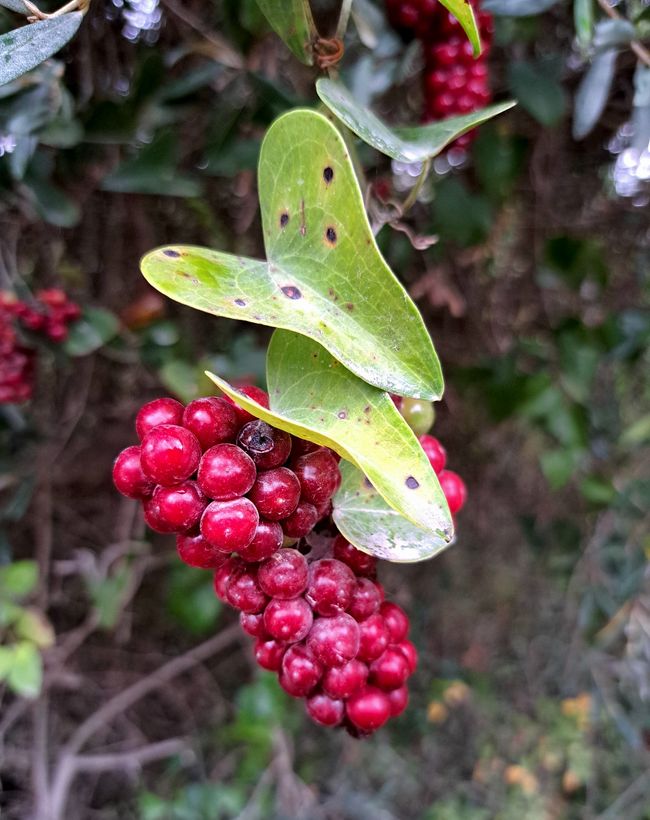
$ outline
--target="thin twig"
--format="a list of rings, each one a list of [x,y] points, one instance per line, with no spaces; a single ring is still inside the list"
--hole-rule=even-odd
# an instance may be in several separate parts
[[[147,763],[173,756],[188,749],[188,741],[183,738],[173,738],[163,741],[150,744],[131,750],[110,754],[99,754],[75,756],[72,760],[75,772],[96,772],[119,769],[138,769]]]
[[[650,52],[637,40],[632,40],[630,43],[630,47],[641,61],[647,66],[650,67]],[[611,19],[620,20],[627,19],[622,15],[613,7],[609,4],[608,0],[598,0],[598,3],[601,8]]]
[[[431,166],[431,159],[429,158],[423,161],[421,171],[415,183],[408,196],[401,207],[401,216],[403,217],[415,203],[429,174]]]
[[[351,13],[353,0],[343,0],[336,31],[335,37],[342,40],[348,27],[349,18]]]

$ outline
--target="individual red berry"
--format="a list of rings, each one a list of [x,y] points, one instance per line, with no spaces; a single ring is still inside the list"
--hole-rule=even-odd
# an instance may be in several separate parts
[[[271,599],[264,612],[264,625],[268,634],[275,639],[288,643],[293,643],[303,640],[310,631],[313,621],[313,612],[303,597],[298,597],[289,600]]]
[[[304,537],[310,533],[319,519],[318,511],[315,506],[305,501],[300,501],[293,513],[282,521],[282,528],[286,537],[298,539]]]
[[[259,470],[269,470],[283,464],[288,457],[291,449],[291,437],[288,433],[275,428],[263,421],[257,419],[244,425],[237,436],[237,443],[252,459]]]
[[[183,416],[184,408],[182,404],[173,398],[159,398],[153,400],[142,406],[137,415],[135,424],[138,437],[142,440],[154,428],[161,425],[181,425]]]
[[[178,554],[182,561],[192,567],[203,569],[216,569],[223,565],[227,559],[227,556],[210,545],[201,534],[193,535],[182,534],[177,536],[176,543]]]
[[[260,585],[266,594],[274,598],[285,599],[294,598],[302,593],[307,588],[308,572],[308,566],[307,561],[303,555],[295,549],[284,548],[277,551],[260,565],[258,576]]]
[[[301,488],[299,480],[291,470],[285,467],[280,467],[258,473],[257,478],[249,494],[249,498],[253,501],[262,516],[273,521],[279,521],[286,518],[296,510],[300,498]]]
[[[171,487],[157,486],[147,506],[148,512],[153,515],[157,522],[165,527],[164,531],[180,533],[189,531],[197,525],[208,502],[195,481],[185,481]]]
[[[249,545],[253,539],[259,523],[259,515],[257,510],[250,500],[243,497],[228,501],[213,501],[206,508],[201,519],[201,532],[208,542],[224,552],[235,552],[243,549]]]
[[[255,659],[261,667],[269,671],[277,671],[280,669],[283,656],[286,651],[286,644],[270,639],[267,640],[262,637],[256,640],[254,648]]]
[[[445,449],[437,438],[426,434],[419,437],[420,443],[430,463],[436,474],[440,474],[445,466],[447,457]]]
[[[362,732],[374,732],[386,723],[390,716],[391,710],[390,701],[385,693],[375,687],[368,685],[351,695],[346,704],[346,714],[350,721]]]
[[[340,480],[340,472],[338,464],[330,450],[326,448],[321,448],[315,451],[302,456],[293,462],[293,468],[300,482],[302,490],[302,499],[317,507],[329,500],[338,487]]]
[[[219,397],[205,397],[196,399],[188,404],[183,413],[182,424],[196,436],[204,450],[221,443],[234,441],[236,435],[240,425],[236,410],[232,404]]]
[[[380,594],[374,582],[367,578],[357,578],[357,583],[353,593],[352,600],[348,610],[349,613],[355,620],[360,622],[365,620],[379,610],[381,599]]]
[[[233,607],[249,614],[256,614],[263,611],[268,601],[267,597],[260,588],[256,577],[257,573],[255,568],[250,565],[246,565],[233,575],[227,587],[226,594],[228,603]]]
[[[335,559],[322,559],[311,564],[309,568],[309,577],[307,590],[305,594],[306,599],[318,614],[324,616],[332,616],[347,610],[351,603],[356,584],[355,575],[347,565]]]
[[[404,685],[392,690],[386,693],[390,703],[391,717],[395,718],[402,714],[408,706],[409,699],[408,686]]]
[[[283,533],[281,525],[276,522],[260,520],[254,535],[253,539],[248,546],[243,549],[239,550],[239,554],[242,559],[248,562],[259,562],[268,558],[281,548],[283,541]]]
[[[242,611],[239,617],[241,627],[245,632],[253,637],[259,638],[265,640],[268,638],[264,625],[263,613],[249,613]]]
[[[389,632],[383,619],[379,613],[376,613],[367,619],[359,624],[360,634],[360,642],[358,656],[359,660],[366,662],[370,662],[382,655],[389,643]]]
[[[387,691],[401,687],[409,677],[410,671],[409,663],[405,655],[397,648],[389,646],[380,657],[374,660],[370,665],[370,670],[369,681],[380,688]]]
[[[61,322],[50,322],[47,326],[46,331],[47,337],[53,342],[58,344],[64,341],[68,335],[68,329],[66,325]]]
[[[340,698],[345,699],[364,686],[367,680],[369,672],[367,665],[357,659],[353,659],[342,666],[329,668],[325,672],[322,681],[322,690],[333,698]]]
[[[404,654],[408,662],[410,674],[414,673],[417,667],[418,661],[418,655],[417,650],[412,642],[407,640],[405,640],[396,645],[396,648]]]
[[[447,500],[450,511],[453,515],[460,511],[464,505],[467,497],[467,492],[465,484],[458,474],[452,471],[444,470],[438,476],[442,490]]]
[[[140,458],[140,446],[130,446],[122,451],[115,460],[112,473],[114,485],[121,494],[133,499],[143,500],[152,495],[156,484],[143,473]]]
[[[373,576],[376,571],[376,558],[358,549],[348,542],[343,536],[339,534],[334,541],[333,548],[333,556],[350,567],[356,575],[367,576]]]
[[[268,394],[262,389],[254,385],[242,385],[237,387],[238,392],[251,399],[263,407],[269,409],[269,401]],[[241,426],[257,418],[239,405],[229,396],[224,396],[224,400],[233,405],[237,413],[239,420],[239,425]]]
[[[301,456],[319,449],[321,446],[314,442],[294,436],[292,436],[292,444],[291,453],[293,460]]]
[[[177,425],[164,424],[155,427],[146,434],[141,444],[141,462],[143,471],[155,482],[164,486],[171,486],[187,479],[197,470],[201,456],[201,449],[198,441],[192,433],[184,428]]]
[[[332,617],[320,617],[315,620],[307,638],[307,646],[324,666],[329,667],[341,666],[356,657],[359,647],[359,628],[357,623],[349,614],[343,613]],[[401,656],[405,663],[405,659]]]
[[[289,647],[282,658],[281,669],[279,678],[280,684],[285,691],[295,697],[304,697],[310,694],[319,682],[323,672],[323,667],[304,644],[300,644]]]
[[[334,699],[322,693],[318,693],[306,699],[306,709],[309,716],[317,723],[321,725],[331,727],[339,725],[342,721],[344,716],[345,708],[343,701]]]
[[[227,592],[228,586],[231,580],[245,565],[243,561],[237,557],[231,555],[216,571],[213,578],[213,583],[215,594],[223,603],[228,603],[227,596]]]
[[[167,521],[158,517],[159,507],[152,504],[152,499],[150,498],[143,501],[143,512],[146,525],[153,531],[164,534],[168,534],[174,531],[169,526]]]
[[[409,618],[402,608],[396,604],[391,602],[385,601],[380,606],[380,613],[383,618],[389,633],[391,643],[399,643],[407,638],[409,626]]]
[[[203,454],[198,469],[197,480],[204,493],[212,499],[223,501],[238,498],[249,492],[256,479],[256,470],[254,461],[242,450],[234,444],[223,443],[212,447]]]

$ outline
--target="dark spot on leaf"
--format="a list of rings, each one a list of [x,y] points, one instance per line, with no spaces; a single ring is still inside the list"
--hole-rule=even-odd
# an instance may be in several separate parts
[[[371,409],[370,405],[366,405],[364,408],[364,413],[370,413]]]
[[[326,166],[323,171],[323,178],[328,185],[332,180],[334,176],[334,170],[330,166]]]
[[[281,228],[285,228],[288,223],[289,219],[289,214],[285,212],[281,214],[280,219],[280,226]]]
[[[415,477],[411,476],[408,476],[405,482],[406,486],[410,489],[416,489],[420,486],[419,483]]]
[[[329,243],[333,245],[337,242],[337,235],[335,229],[330,225],[326,230],[326,238]]]
[[[373,489],[373,485],[372,484],[366,476],[364,479],[364,485],[369,489]]]
[[[340,410],[337,415],[339,419],[343,419],[341,420],[347,419],[347,412],[343,410]]]
[[[349,302],[348,301],[345,306],[348,311],[353,311],[354,309],[354,304]]]
[[[295,300],[300,299],[302,296],[301,291],[297,287],[293,286],[285,286],[281,288],[281,289],[285,296],[286,296],[290,299]]]
[[[164,249],[163,254],[167,256],[172,258],[176,258],[180,257],[181,254],[177,251],[172,249]]]
[[[243,299],[238,299],[240,298],[236,299],[235,300],[235,304],[241,307],[243,307],[247,304],[246,303]]]

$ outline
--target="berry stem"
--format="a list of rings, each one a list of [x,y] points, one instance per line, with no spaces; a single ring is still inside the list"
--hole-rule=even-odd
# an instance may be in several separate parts
[[[401,207],[401,216],[403,217],[411,208],[415,203],[430,172],[432,162],[430,157],[423,162],[421,171],[415,183],[408,196],[403,203]]]

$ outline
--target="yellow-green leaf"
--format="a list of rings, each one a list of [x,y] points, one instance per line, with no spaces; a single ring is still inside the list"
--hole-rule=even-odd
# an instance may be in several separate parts
[[[472,6],[468,0],[439,0],[458,21],[461,25],[473,47],[474,57],[480,56],[481,51],[481,46],[480,35]]]
[[[272,27],[296,57],[307,65],[313,65],[313,45],[318,36],[308,0],[257,0],[258,5]]]

